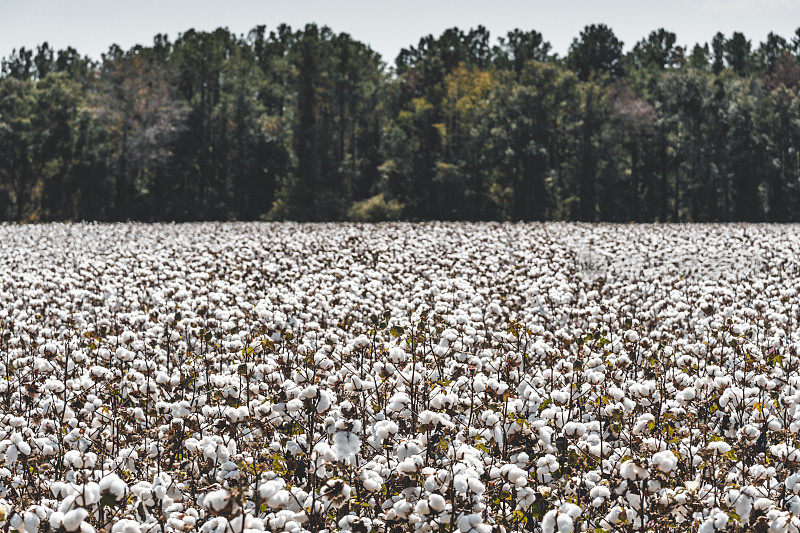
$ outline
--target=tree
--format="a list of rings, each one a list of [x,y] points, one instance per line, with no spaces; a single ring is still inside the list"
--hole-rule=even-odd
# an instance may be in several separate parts
[[[597,144],[602,125],[605,119],[604,96],[602,88],[594,83],[587,83],[582,87],[580,140],[578,151],[577,190],[579,202],[578,207],[578,220],[589,222],[595,221],[597,210],[596,182],[597,178],[599,153]]]
[[[654,68],[662,70],[670,66],[676,65],[680,60],[678,48],[675,47],[676,39],[676,35],[662,28],[650,33],[647,39],[640,40],[634,47],[632,53],[635,65],[639,68]]]
[[[714,36],[711,43],[713,63],[712,64],[712,70],[714,74],[719,74],[725,67],[726,44],[727,42],[725,37],[721,32],[717,32]]]
[[[23,47],[18,50],[14,49],[9,57],[4,59],[0,62],[0,66],[3,76],[12,77],[21,80],[29,80],[32,76],[34,72],[33,52]]]
[[[755,127],[755,120],[754,97],[750,93],[746,85],[739,82],[734,82],[731,87],[731,104],[728,108],[726,121],[729,126],[727,140],[727,154],[733,188],[734,206],[733,215],[737,221],[756,221],[761,220],[761,207],[758,191],[760,174],[757,170],[762,167],[763,162],[759,156],[763,153],[759,148]]]
[[[100,79],[102,91],[98,109],[109,135],[109,140],[113,148],[111,166],[115,175],[114,198],[114,217],[119,220],[125,220],[137,213],[149,212],[151,216],[160,217],[163,196],[175,193],[167,190],[164,183],[167,178],[165,166],[172,153],[171,144],[183,127],[186,111],[184,106],[173,96],[166,70],[148,51],[135,49],[124,55],[112,49],[105,60]],[[146,196],[153,193],[157,199],[153,209],[148,209]]]
[[[0,81],[0,155],[0,175],[3,192],[4,190],[2,210],[9,214],[17,221],[23,221],[27,213],[29,198],[35,182],[33,154],[36,133],[33,121],[36,98],[35,88],[31,81],[21,80],[15,76],[10,76]]]
[[[580,117],[573,103],[579,99],[579,83],[575,75],[554,65],[531,61],[526,64],[518,80],[496,98],[492,146],[494,151],[494,165],[500,173],[497,179],[498,193],[504,189],[510,192],[511,205],[508,210],[511,220],[544,220],[553,216],[562,217],[557,200],[571,194],[567,180],[567,160],[572,152],[573,139],[580,125]]]
[[[449,28],[438,35],[428,35],[399,53],[391,70],[365,43],[326,27],[257,26],[243,36],[222,28],[207,32],[189,29],[173,41],[159,33],[150,45],[113,46],[96,62],[68,47],[57,51],[46,42],[30,49],[20,48],[0,60],[0,219],[31,220],[210,220],[395,218],[399,210],[409,219],[453,219],[654,221],[791,220],[800,209],[799,111],[800,75],[800,29],[789,41],[771,32],[755,51],[742,33],[716,34],[708,44],[694,44],[688,57],[669,30],[653,30],[623,57],[622,44],[605,24],[586,26],[561,60],[538,31],[515,29],[500,37],[494,46],[486,28]]]
[[[789,53],[789,43],[782,37],[771,32],[767,36],[766,41],[761,44],[755,55],[760,68],[768,72],[772,72],[785,53]]]
[[[544,62],[548,60],[551,49],[550,43],[544,40],[542,34],[534,30],[526,31],[515,29],[508,32],[506,36],[499,37],[497,46],[494,53],[496,66],[502,69],[510,69],[519,75],[527,62],[532,61]]]
[[[689,66],[698,70],[706,71],[709,67],[709,58],[710,56],[707,42],[705,45],[695,44],[689,57],[688,62]]]
[[[725,57],[728,64],[738,75],[745,75],[748,71],[751,65],[751,42],[740,32],[734,32],[731,38],[725,42]]]
[[[604,24],[593,24],[585,27],[578,38],[574,39],[570,47],[566,60],[569,67],[573,69],[580,80],[586,81],[595,73],[608,73],[612,78],[622,76],[622,49],[623,43],[616,37],[611,29]]]
[[[645,165],[645,156],[653,131],[656,119],[656,112],[652,105],[639,95],[627,82],[620,80],[612,86],[611,103],[611,117],[609,124],[614,137],[628,154],[628,160],[621,162],[623,168],[618,169],[620,186],[607,195],[602,205],[608,213],[625,220],[643,221],[648,220],[647,207],[641,200],[647,197],[649,188],[656,186],[648,175]],[[623,169],[627,165],[627,172]],[[604,187],[609,188],[607,182]]]

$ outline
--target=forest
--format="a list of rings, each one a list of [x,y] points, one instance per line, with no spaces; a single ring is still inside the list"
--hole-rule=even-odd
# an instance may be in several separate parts
[[[561,57],[536,30],[514,30],[495,39],[484,27],[446,29],[440,36],[426,35],[390,62],[348,34],[312,24],[302,28],[257,26],[243,36],[222,28],[209,32],[188,30],[173,40],[160,33],[150,46],[112,47],[97,60],[70,48],[55,50],[45,42],[34,49],[19,48],[3,59],[0,77],[0,220],[24,222],[73,220],[114,221],[292,220],[301,221],[444,220],[666,222],[800,221],[800,30],[788,39],[772,33],[755,45],[741,33],[716,34],[709,43],[680,47],[673,32],[657,29],[628,49],[606,24],[587,25]]]

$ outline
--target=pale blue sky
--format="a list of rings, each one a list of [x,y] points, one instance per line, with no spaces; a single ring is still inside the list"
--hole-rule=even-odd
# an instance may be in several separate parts
[[[96,58],[114,42],[126,48],[136,43],[151,44],[154,33],[167,33],[173,40],[179,32],[192,27],[205,30],[225,25],[237,33],[244,33],[256,24],[266,24],[269,29],[284,21],[296,27],[311,21],[328,25],[338,32],[344,31],[369,44],[391,63],[400,48],[416,42],[420,36],[455,25],[465,28],[479,24],[485,25],[495,37],[515,27],[540,30],[559,53],[565,53],[572,39],[587,23],[602,22],[610,25],[628,48],[651,30],[661,26],[677,33],[680,45],[709,41],[715,32],[743,31],[756,45],[771,30],[789,38],[800,23],[800,0],[560,0],[405,0],[401,1],[367,0],[224,0],[0,0],[0,55],[5,56],[15,47],[31,47],[45,40],[58,49],[71,44],[81,52]]]

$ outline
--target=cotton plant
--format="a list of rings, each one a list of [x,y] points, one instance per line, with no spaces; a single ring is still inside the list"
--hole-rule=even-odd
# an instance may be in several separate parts
[[[254,532],[379,531],[455,532],[572,531],[797,531],[800,522],[800,361],[798,230],[775,226],[595,226],[560,224],[389,224],[377,225],[220,224],[0,226],[0,523],[16,531],[147,533],[155,531]]]

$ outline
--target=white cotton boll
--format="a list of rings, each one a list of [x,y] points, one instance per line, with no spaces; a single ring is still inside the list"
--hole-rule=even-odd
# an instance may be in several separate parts
[[[266,499],[273,495],[278,491],[285,487],[285,482],[281,478],[265,481],[264,483],[260,484],[258,491],[259,495],[262,499]]]
[[[649,476],[649,472],[643,467],[639,465],[633,460],[624,461],[620,466],[620,475],[625,479],[632,481],[637,481],[647,479]]]
[[[360,448],[360,441],[358,437],[355,433],[346,431],[337,431],[333,437],[333,446],[337,459],[348,464],[355,464]]]
[[[708,518],[699,526],[697,532],[700,533],[713,533],[716,529],[714,525],[714,521],[712,518]]]
[[[61,524],[66,531],[76,531],[80,529],[83,522],[89,515],[89,512],[83,508],[77,508],[79,509],[74,509],[64,514],[61,520]]]
[[[415,512],[422,516],[427,516],[430,512],[430,508],[427,500],[419,500],[415,507]]]
[[[97,455],[92,452],[85,452],[82,457],[83,461],[82,464],[83,468],[94,468],[96,464],[97,459]]]
[[[732,450],[731,445],[723,441],[715,441],[708,444],[707,449],[713,453],[717,455],[722,455],[726,454]]]
[[[75,501],[77,505],[88,506],[98,503],[101,499],[101,491],[98,483],[90,482],[82,486],[79,486],[76,494]]]
[[[327,391],[320,391],[320,394],[316,409],[318,413],[324,413],[330,409],[332,402],[332,398],[331,394]]]
[[[561,512],[569,516],[573,519],[577,519],[581,514],[581,510],[580,506],[574,504],[569,502],[566,502],[561,505]]]
[[[460,532],[465,533],[471,533],[485,529],[480,527],[484,522],[480,514],[470,514],[468,515],[461,515],[457,521],[457,526]]]
[[[389,349],[389,360],[396,364],[401,363],[406,361],[409,355],[401,348],[396,346]]]
[[[5,462],[6,466],[12,467],[18,458],[18,449],[16,445],[12,444],[7,449],[5,455]]]
[[[527,478],[528,472],[514,465],[505,465],[501,471],[505,468],[505,475],[508,480],[513,484],[519,487],[527,486]]]
[[[441,495],[437,494],[431,494],[428,499],[428,503],[431,509],[436,512],[440,513],[444,511],[446,504],[445,499]]]
[[[64,513],[59,511],[54,511],[56,512],[51,513],[48,520],[50,525],[51,529],[56,530],[60,529],[62,526],[64,517]]]
[[[568,422],[563,428],[564,434],[568,436],[582,436],[586,433],[586,429],[585,424],[573,422]]]
[[[616,505],[611,508],[608,514],[604,517],[603,522],[606,527],[610,526],[614,526],[619,520],[620,515],[623,511],[622,506]]]
[[[569,515],[565,514],[558,514],[557,521],[558,533],[572,533],[574,528],[573,519]]]
[[[397,433],[398,427],[396,423],[392,421],[383,420],[385,421],[380,421],[375,424],[375,433],[376,437],[382,441],[386,440],[391,436]]]
[[[468,485],[469,489],[473,494],[480,495],[485,492],[485,487],[481,481],[477,478],[473,477],[468,477]]]
[[[653,465],[659,470],[665,473],[668,473],[672,471],[677,467],[678,459],[674,453],[668,450],[655,453],[651,460]]]
[[[749,520],[750,516],[753,506],[753,500],[746,495],[740,495],[735,501],[735,510],[739,515],[745,523]]]
[[[453,485],[456,491],[462,494],[466,494],[468,490],[468,481],[466,477],[462,475],[456,475],[453,481]]]
[[[226,508],[230,502],[230,494],[224,489],[220,489],[206,494],[203,503],[205,507],[218,512]]]
[[[755,500],[753,504],[753,508],[757,510],[767,510],[772,506],[773,502],[771,499],[762,497]]]
[[[302,400],[296,398],[291,400],[286,404],[286,408],[289,413],[295,413],[303,408],[303,404]]]
[[[77,468],[81,468],[83,464],[82,458],[80,452],[76,450],[69,450],[63,454],[63,462],[65,466]]]
[[[363,484],[364,488],[372,492],[376,492],[381,490],[384,483],[384,479],[376,472],[374,470],[364,469],[362,473]]]
[[[419,468],[421,465],[421,457],[418,461],[416,457],[411,457],[399,463],[397,469],[401,474],[407,475],[411,475],[418,472]]]
[[[552,478],[551,474],[557,471],[559,467],[558,461],[554,455],[550,454],[546,454],[537,460],[537,479],[542,482],[548,482]]]
[[[591,505],[594,507],[598,507],[602,506],[609,497],[611,493],[609,488],[605,486],[601,485],[596,485],[591,489],[589,494],[592,499]]]
[[[27,511],[24,515],[23,520],[24,524],[24,528],[27,533],[36,533],[39,527],[41,520],[37,513],[31,511]]]
[[[309,385],[300,392],[299,398],[302,400],[316,398],[319,392],[319,387],[315,385]]]
[[[407,519],[412,512],[414,507],[411,503],[406,500],[400,500],[395,502],[392,508],[398,517],[402,519]]]
[[[31,446],[26,442],[24,441],[20,441],[15,444],[15,445],[20,453],[21,453],[26,456],[30,455],[32,450]]]
[[[516,463],[518,467],[525,468],[530,460],[530,458],[528,454],[524,452],[521,452],[511,457],[512,461]]]
[[[111,531],[111,533],[141,533],[141,529],[139,525],[136,521],[128,519],[122,519],[113,524]]]
[[[542,533],[554,533],[558,514],[557,510],[554,509],[547,512],[544,516],[541,523]]]
[[[266,502],[267,506],[273,509],[277,509],[285,507],[290,501],[291,495],[287,490],[280,490],[266,498]]]
[[[121,501],[125,496],[128,491],[127,484],[115,473],[109,473],[100,480],[99,487],[101,493],[111,495],[115,501]]]
[[[410,397],[406,393],[402,392],[397,392],[390,398],[387,407],[388,411],[402,411],[410,401]]]
[[[796,494],[800,493],[800,472],[795,472],[795,473],[787,477],[784,483],[787,489],[792,492]]]

